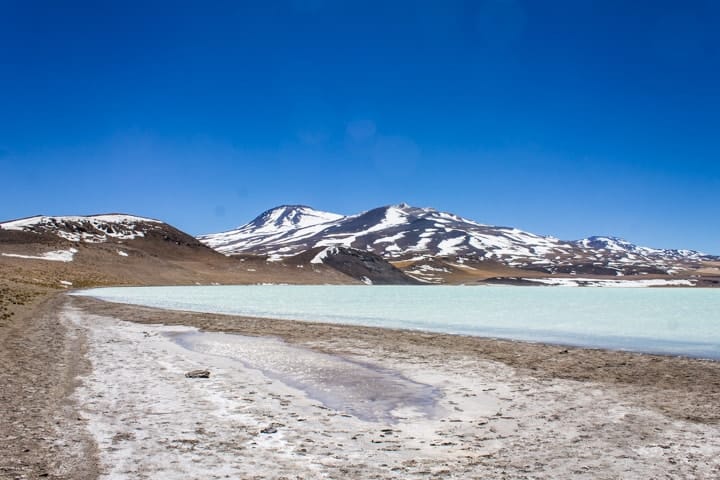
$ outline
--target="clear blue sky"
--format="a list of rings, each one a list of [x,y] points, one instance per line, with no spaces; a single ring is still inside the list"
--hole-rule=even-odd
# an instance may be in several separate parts
[[[160,218],[194,234],[227,230],[280,203],[298,203],[346,214],[400,201],[450,211],[485,223],[509,225],[570,240],[593,234],[614,234],[643,245],[720,251],[720,1],[515,0],[410,2],[309,0],[241,2],[129,1],[48,2],[0,0],[0,220],[36,214],[63,215],[119,211]]]

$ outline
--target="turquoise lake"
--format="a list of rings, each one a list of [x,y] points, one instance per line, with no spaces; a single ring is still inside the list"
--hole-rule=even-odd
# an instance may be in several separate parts
[[[258,285],[252,286],[127,287],[92,289],[73,293],[110,301],[179,310],[408,329],[581,346],[720,359],[720,289],[680,288],[606,288],[415,286],[309,286]]]

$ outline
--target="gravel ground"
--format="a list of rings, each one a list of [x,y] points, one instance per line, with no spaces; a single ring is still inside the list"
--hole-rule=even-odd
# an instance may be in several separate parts
[[[89,373],[89,364],[84,355],[85,351],[84,334],[77,329],[58,320],[58,312],[66,300],[64,296],[21,285],[5,285],[10,296],[23,301],[10,302],[12,315],[6,317],[0,327],[0,406],[0,479],[49,478],[83,480],[97,478],[95,443],[87,431],[85,422],[78,418],[76,405],[69,398],[78,383],[78,376]]]

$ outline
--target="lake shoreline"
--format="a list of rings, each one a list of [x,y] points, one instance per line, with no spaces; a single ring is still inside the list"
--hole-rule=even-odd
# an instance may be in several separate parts
[[[643,400],[642,404],[656,406],[659,411],[679,419],[720,424],[720,361],[682,356],[653,354],[482,337],[411,330],[239,316],[235,315],[179,311],[110,302],[89,297],[72,296],[72,304],[90,312],[139,323],[192,326],[208,332],[233,333],[243,335],[274,337],[295,345],[313,344],[313,348],[331,353],[343,352],[331,346],[332,342],[356,340],[392,348],[405,345],[409,349],[423,345],[430,350],[446,349],[448,353],[476,356],[485,360],[500,362],[534,376],[588,382],[601,382],[622,387],[646,388],[653,393]],[[666,403],[662,401],[664,390],[672,399]],[[438,352],[420,352],[429,355]]]
[[[413,330],[490,338],[499,338],[537,343],[712,359],[720,359],[720,295],[713,289],[661,290],[657,289],[493,287],[480,289],[448,286],[429,290],[425,287],[363,286],[322,286],[253,285],[249,286],[216,286],[96,289],[74,292],[108,301],[168,309],[242,316]]]
[[[234,452],[247,460],[246,464],[231,464],[243,478],[281,478],[288,475],[392,479],[444,478],[452,475],[518,478],[623,478],[643,476],[712,476],[720,473],[720,363],[684,358],[576,348],[414,331],[182,312],[106,302],[86,297],[70,296],[65,305],[88,335],[89,357],[95,368],[74,399],[92,428],[106,432],[98,438],[101,464],[112,465],[117,452],[140,456],[133,461],[156,469],[153,457],[166,451],[148,439],[162,436],[173,442],[191,442],[199,463]],[[183,350],[161,333],[178,329],[229,333],[273,341],[394,372],[441,392],[438,415],[430,418],[400,409],[398,423],[367,422],[319,403],[287,385],[225,357],[204,356],[192,350]],[[185,416],[156,418],[138,412],[192,409],[192,420],[204,426],[193,434]],[[197,366],[211,369],[211,384],[188,383],[181,372]],[[106,416],[104,400],[135,428],[133,432]],[[144,384],[151,390],[166,385],[160,391],[176,391],[165,408],[161,396],[147,393]],[[216,403],[228,411],[220,417],[205,408]]]

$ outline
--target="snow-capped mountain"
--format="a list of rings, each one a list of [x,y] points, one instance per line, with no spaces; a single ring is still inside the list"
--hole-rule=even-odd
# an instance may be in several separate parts
[[[138,216],[121,214],[103,214],[86,216],[47,216],[41,215],[3,222],[0,222],[0,243],[3,247],[0,256],[18,258],[51,260],[55,258],[72,261],[78,258],[88,260],[92,257],[97,260],[108,254],[115,260],[153,256],[157,259],[180,258],[193,259],[199,255],[205,257],[223,257],[192,236],[162,221]],[[57,250],[47,251],[51,246]]]
[[[319,233],[328,226],[345,218],[341,215],[319,211],[300,205],[291,205],[279,207],[266,211],[249,223],[236,229],[227,232],[202,236],[198,237],[200,241],[220,252],[228,254],[247,253],[259,253],[277,256],[287,256],[304,251],[315,245],[304,244],[300,247],[285,249],[281,246],[276,248],[272,245],[287,243],[291,239],[296,242]]]
[[[605,250],[613,252],[620,252],[624,254],[633,254],[651,256],[660,256],[670,259],[701,259],[708,256],[694,250],[676,249],[660,249],[638,246],[627,241],[616,237],[594,236],[575,242],[584,248]]]
[[[103,215],[83,216],[37,216],[0,223],[0,229],[8,231],[16,231],[51,234],[72,242],[97,243],[104,243],[111,239],[120,240],[129,240],[144,237],[147,232],[155,230],[161,230],[165,224],[157,220],[129,215],[115,214],[107,214]]]
[[[288,205],[268,210],[249,223],[231,231],[199,237],[200,241],[225,254],[251,254],[266,255],[272,260],[279,260],[318,247],[342,246],[372,252],[398,264],[411,265],[405,270],[419,277],[445,267],[429,261],[440,259],[459,267],[485,262],[493,262],[507,267],[551,273],[617,275],[650,274],[665,274],[696,266],[703,260],[712,258],[695,251],[656,249],[638,246],[615,237],[592,237],[575,241],[564,241],[553,237],[538,235],[510,227],[490,226],[431,208],[419,208],[401,204],[382,207],[349,216],[318,211],[306,206]]]

